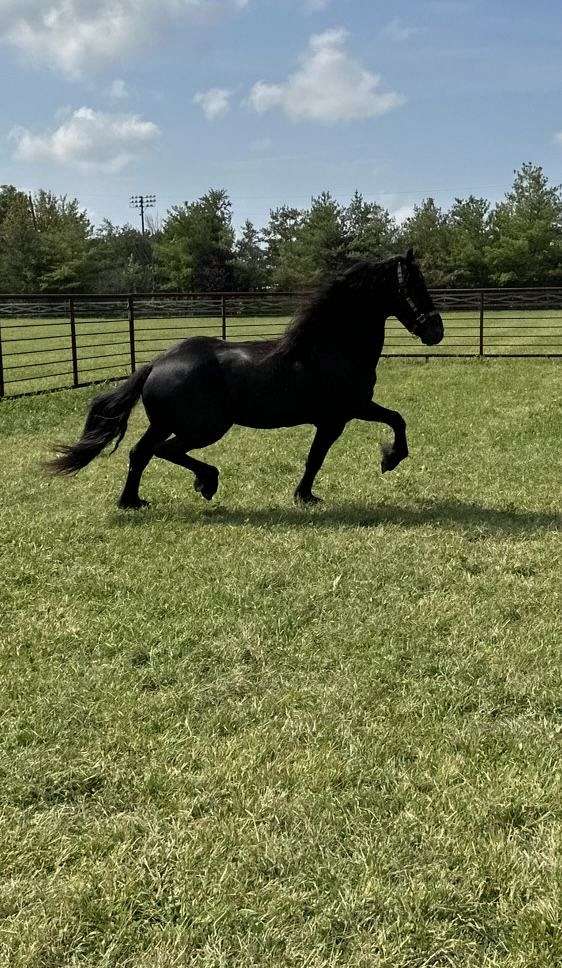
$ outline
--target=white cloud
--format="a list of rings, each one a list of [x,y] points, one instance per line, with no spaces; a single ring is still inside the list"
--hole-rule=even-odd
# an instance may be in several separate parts
[[[560,144],[562,144],[562,131],[555,135],[555,141],[559,143]]]
[[[391,210],[391,214],[398,224],[401,224],[408,220],[414,213],[414,203],[407,203]]]
[[[383,34],[391,40],[400,43],[406,42],[421,33],[421,29],[407,24],[399,18],[395,18],[387,24],[383,30]]]
[[[211,121],[216,120],[222,117],[229,111],[230,106],[231,90],[220,88],[212,88],[206,91],[196,93],[193,99],[196,104],[200,105],[207,119]]]
[[[249,0],[0,0],[0,39],[21,51],[33,63],[53,67],[71,77],[79,77],[87,70],[120,60],[125,53],[153,39],[154,31],[159,25],[191,17],[195,18],[230,9],[244,9]]]
[[[15,158],[30,162],[48,162],[75,167],[85,172],[95,172],[114,173],[120,171],[133,161],[138,151],[155,140],[160,132],[156,125],[137,116],[101,113],[85,106],[71,113],[55,130],[41,134],[35,134],[24,128],[14,128],[9,137],[15,144]]]
[[[110,97],[117,100],[122,100],[129,97],[129,92],[126,84],[123,79],[115,79],[110,87],[109,92]]]
[[[284,83],[272,84],[261,81],[257,82],[251,90],[248,102],[259,114],[275,108],[281,108],[292,121],[312,120],[329,123],[333,122],[366,119],[380,115],[404,103],[404,97],[394,92],[381,90],[381,77],[363,68],[347,49],[348,32],[343,29],[333,29],[314,35],[310,39],[308,47],[301,57],[300,67]]]
[[[285,90],[283,85],[273,85],[259,80],[252,88],[249,95],[248,102],[255,111],[259,113],[264,113],[272,108],[277,107],[283,104]]]

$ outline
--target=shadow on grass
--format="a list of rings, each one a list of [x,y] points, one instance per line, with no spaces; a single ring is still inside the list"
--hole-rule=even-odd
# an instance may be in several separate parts
[[[111,521],[116,525],[132,523],[149,526],[151,522],[179,521],[200,526],[228,525],[273,528],[368,528],[391,524],[409,528],[423,527],[429,525],[460,530],[510,534],[535,532],[542,529],[556,529],[560,527],[562,516],[553,512],[527,511],[514,508],[501,509],[457,501],[432,501],[418,507],[404,507],[388,504],[370,508],[357,502],[347,502],[332,506],[322,505],[312,508],[287,506],[254,508],[227,508],[219,504],[209,508],[181,507],[174,509],[155,506],[144,512],[116,512]]]

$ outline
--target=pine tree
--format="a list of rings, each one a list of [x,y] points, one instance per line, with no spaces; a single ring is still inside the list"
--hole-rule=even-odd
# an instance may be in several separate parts
[[[451,263],[454,268],[451,275],[451,284],[460,287],[484,287],[490,284],[490,261],[491,227],[490,205],[488,200],[470,195],[468,199],[456,199],[449,213],[451,256]]]
[[[346,210],[345,217],[346,228],[349,239],[349,248],[353,256],[372,258],[378,261],[387,258],[396,251],[397,243],[397,226],[390,213],[377,203],[366,202],[361,194],[356,192]]]
[[[251,221],[246,220],[241,236],[237,241],[235,246],[236,268],[236,288],[242,290],[256,290],[263,289],[267,284],[268,278],[266,257],[266,252],[262,244],[261,236]]]
[[[328,191],[312,199],[311,207],[305,214],[297,234],[295,254],[300,271],[303,285],[312,287],[325,279],[332,277],[347,266],[349,257],[349,246],[350,240],[347,228],[344,210]]]
[[[266,248],[266,264],[271,286],[280,289],[287,289],[298,288],[302,282],[302,278],[296,255],[296,244],[303,217],[303,213],[298,209],[286,206],[282,206],[271,211],[269,221],[263,232],[263,236]]]
[[[447,216],[432,198],[427,198],[419,206],[415,206],[413,215],[405,221],[400,232],[402,248],[413,247],[419,259],[429,285],[436,287],[447,286],[450,282],[452,269],[451,260],[451,235],[449,222]]]
[[[512,190],[506,194],[505,200],[496,206],[492,215],[492,240],[490,254],[493,282],[498,285],[516,286],[553,285],[562,284],[562,199],[561,186],[551,186],[541,166],[526,162],[516,173]]]

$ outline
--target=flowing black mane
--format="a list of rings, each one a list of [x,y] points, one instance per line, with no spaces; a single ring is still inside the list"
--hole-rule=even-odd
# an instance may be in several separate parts
[[[319,287],[305,299],[280,340],[275,352],[285,355],[301,351],[313,345],[319,337],[325,338],[337,330],[341,331],[342,321],[352,308],[354,316],[358,322],[368,311],[372,317],[373,299],[379,289],[384,303],[384,286],[390,281],[391,273],[398,263],[398,256],[379,262],[368,260],[358,260],[337,276]]]

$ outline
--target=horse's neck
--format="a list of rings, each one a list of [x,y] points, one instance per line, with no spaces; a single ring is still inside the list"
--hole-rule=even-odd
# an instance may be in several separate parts
[[[301,326],[295,330],[289,330],[281,342],[285,350],[291,350],[291,355],[308,354],[313,351],[316,356],[326,354],[332,356],[336,354],[343,358],[347,357],[356,361],[365,355],[369,361],[381,351],[385,333],[385,323],[388,316],[386,309],[386,295],[382,290],[379,296],[374,292],[367,298],[359,290],[339,291],[336,301],[327,300],[322,307],[316,307],[314,315],[301,322]]]
[[[367,309],[363,306],[354,311],[351,306],[347,318],[343,313],[340,320],[326,331],[321,341],[326,348],[332,349],[336,347],[341,354],[356,357],[366,354],[370,357],[373,352],[380,352],[384,340],[385,332],[386,314],[382,311]]]

